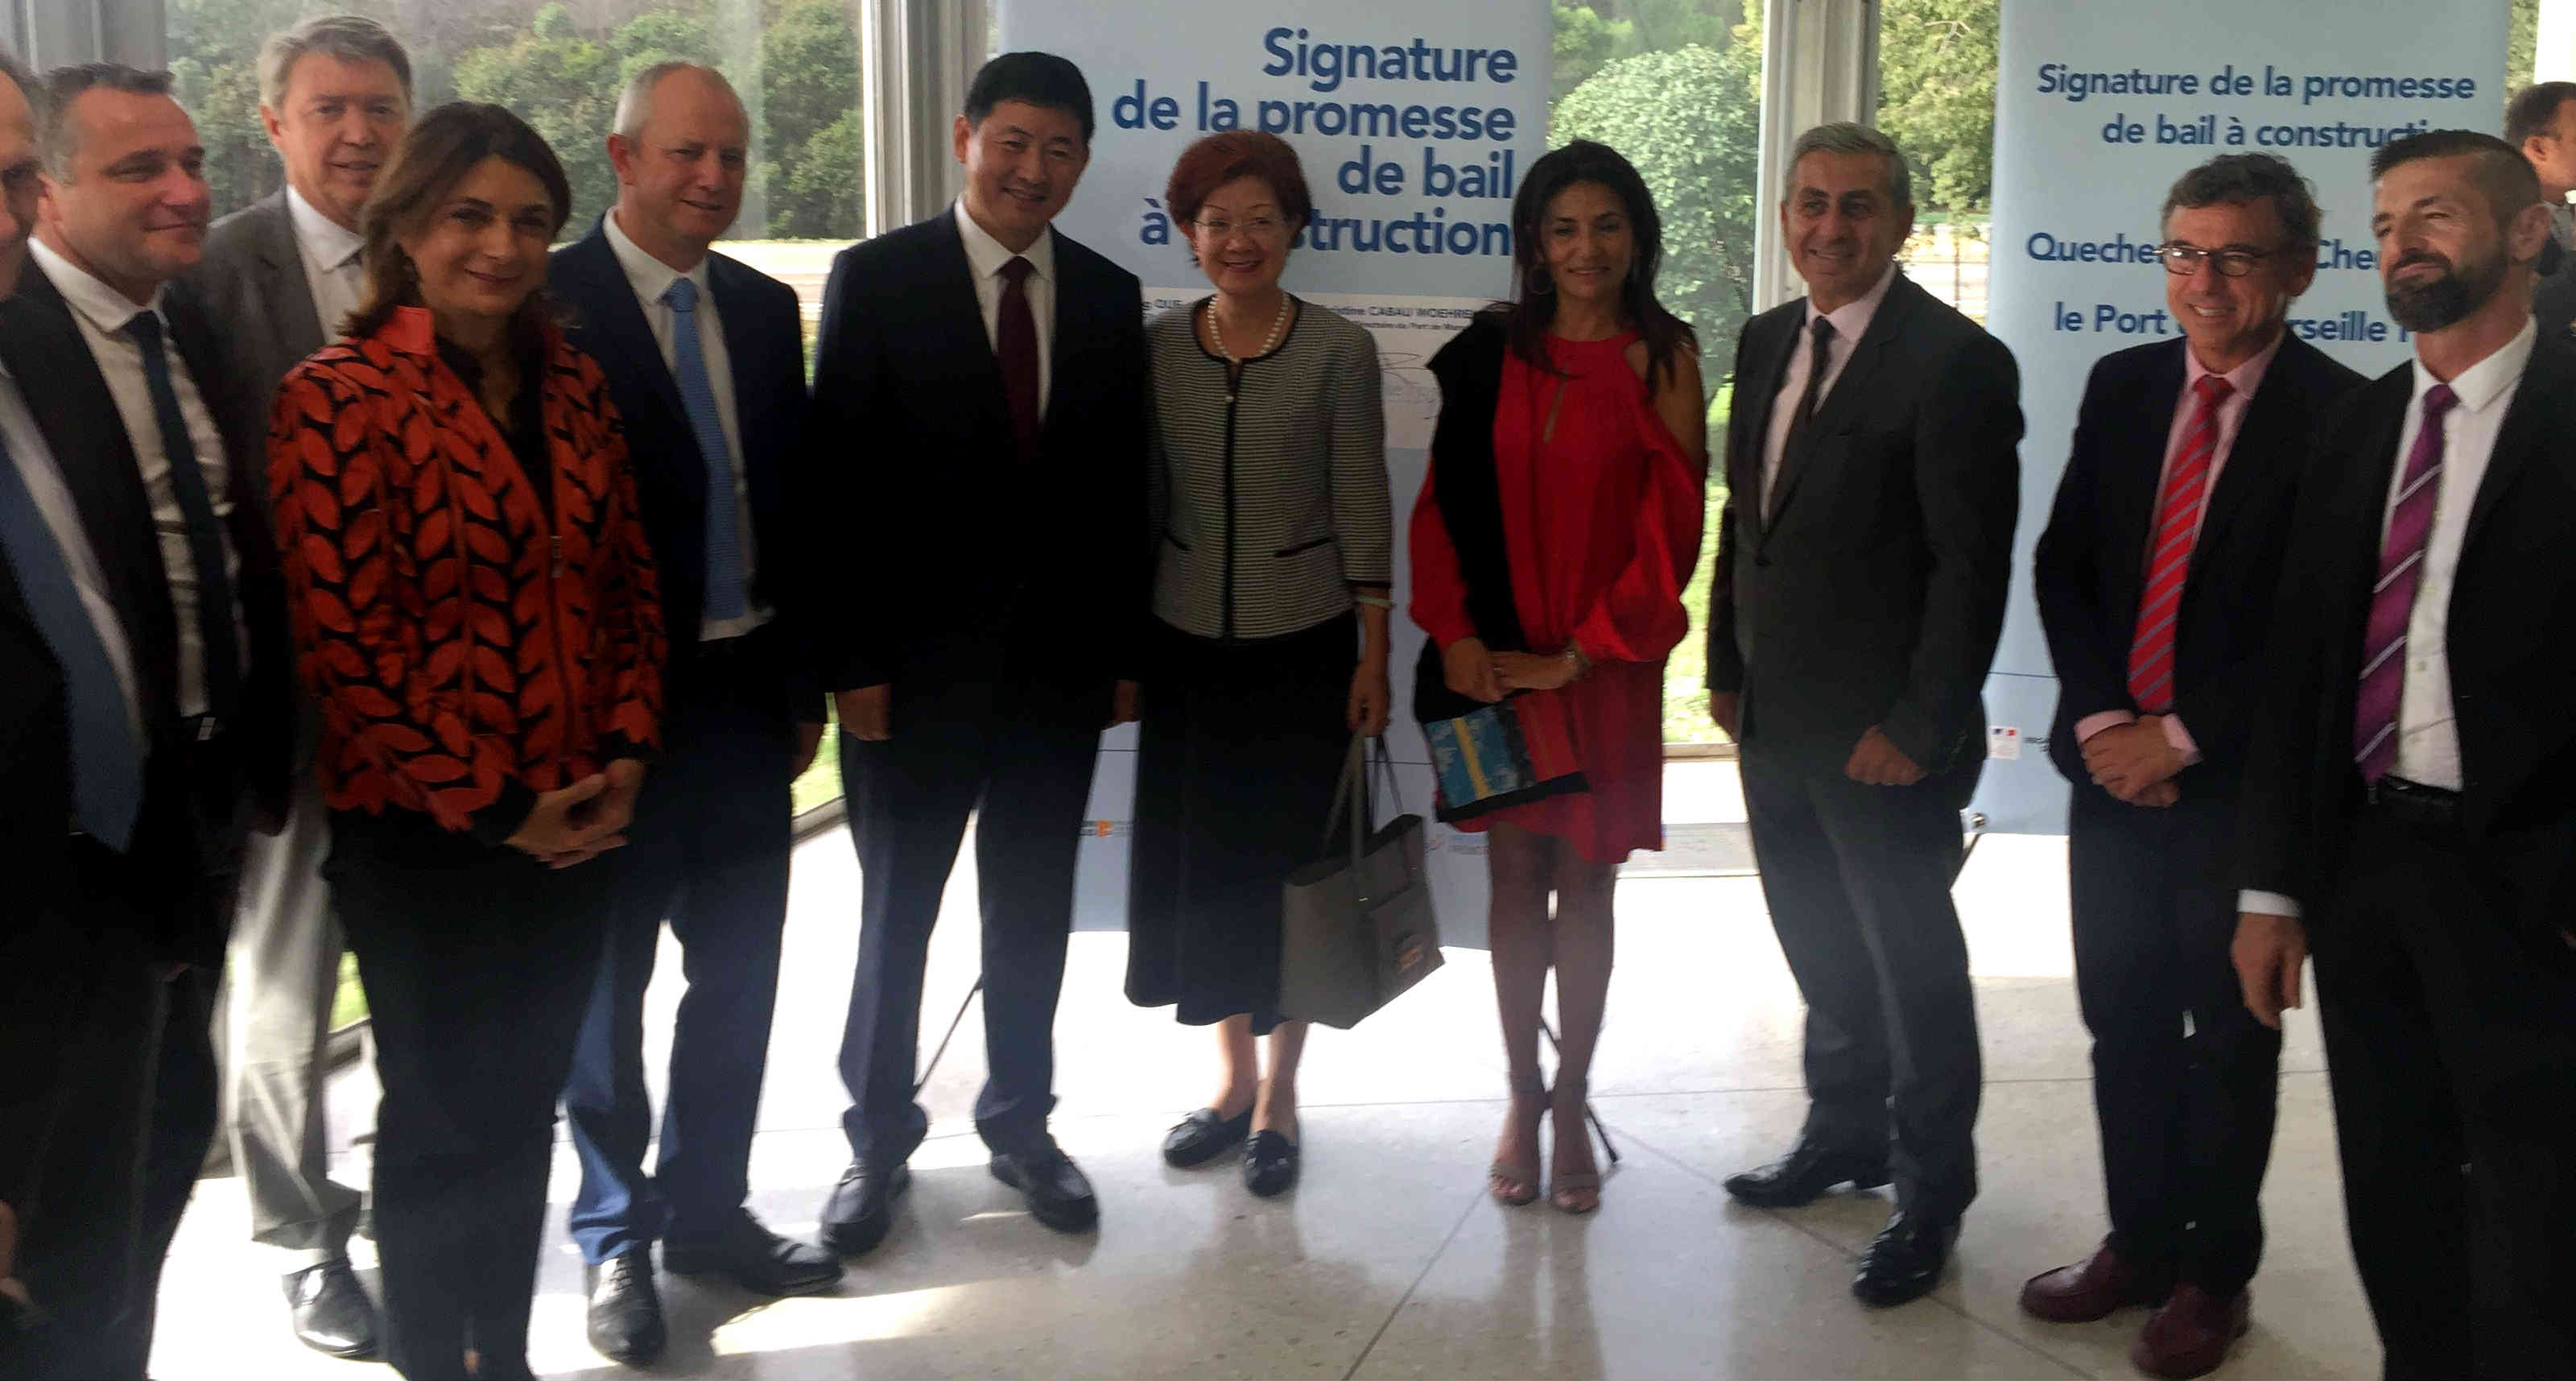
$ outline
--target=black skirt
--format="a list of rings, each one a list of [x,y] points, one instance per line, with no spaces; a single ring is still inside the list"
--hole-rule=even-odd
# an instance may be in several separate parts
[[[1175,1005],[1179,1022],[1199,1026],[1250,1013],[1256,1035],[1277,1026],[1282,886],[1288,873],[1323,856],[1325,818],[1349,749],[1346,698],[1357,660],[1357,620],[1345,614],[1306,630],[1256,642],[1220,643],[1157,624],[1153,677],[1144,687],[1132,860],[1127,995],[1139,1006]]]

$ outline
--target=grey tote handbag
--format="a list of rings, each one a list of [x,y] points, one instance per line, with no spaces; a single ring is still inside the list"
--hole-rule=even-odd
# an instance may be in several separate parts
[[[1424,865],[1424,822],[1419,815],[1405,814],[1370,832],[1363,823],[1369,809],[1365,737],[1355,736],[1325,829],[1326,858],[1292,873],[1284,883],[1279,1013],[1348,1030],[1443,964],[1439,933]],[[1348,856],[1329,855],[1347,813]],[[1393,770],[1382,739],[1377,742],[1377,760],[1393,786]]]

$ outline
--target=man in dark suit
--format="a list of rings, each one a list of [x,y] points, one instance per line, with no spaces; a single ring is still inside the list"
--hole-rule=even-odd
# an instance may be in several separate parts
[[[2394,141],[2374,153],[2374,228],[2391,317],[2414,334],[2415,357],[2338,408],[2299,487],[2265,672],[2276,694],[2262,718],[2244,789],[2236,963],[2247,1004],[2268,1026],[2299,999],[2301,960],[2313,942],[2352,1244],[2393,1377],[2576,1375],[2576,1099],[2576,788],[2576,719],[2567,712],[2566,654],[2576,629],[2576,342],[2537,327],[2527,303],[2550,220],[2529,165],[2512,146],[2484,133],[2435,131]]]
[[[2531,163],[2551,218],[2551,235],[2536,266],[2539,282],[2533,298],[2533,314],[2545,330],[2564,331],[2576,322],[2576,210],[2571,210],[2566,197],[2576,188],[2576,81],[2539,82],[2520,91],[2508,104],[2503,137]]]
[[[855,1104],[843,1117],[855,1158],[823,1212],[825,1242],[853,1254],[880,1242],[928,1121],[913,1091],[926,948],[965,823],[974,815],[982,896],[984,1010],[990,1074],[974,1110],[996,1177],[1023,1191],[1035,1218],[1062,1231],[1088,1230],[1098,1211],[1090,1183],[1051,1139],[1053,1022],[1068,939],[1076,848],[1102,725],[1134,718],[1137,650],[1149,594],[1144,348],[1137,278],[1050,229],[1086,164],[1093,119],[1089,88],[1072,64],[1049,54],[996,57],[975,78],[953,136],[966,190],[953,210],[843,251],[828,283],[811,418],[817,457],[834,453],[846,497],[827,511],[858,528],[841,539],[848,589],[866,594],[865,614],[838,619],[828,668],[844,732],[842,770],[864,881],[862,943],[840,1067]]]
[[[1880,1185],[1894,1168],[1900,1208],[1866,1254],[1852,1288],[1867,1304],[1900,1304],[1933,1288],[1977,1183],[1972,1138],[1982,1070],[1965,946],[1949,890],[1963,850],[1959,818],[1984,760],[1983,684],[2000,633],[2018,496],[2018,372],[2007,348],[1905,278],[1893,260],[1913,217],[1905,162],[1886,137],[1859,125],[1825,125],[1797,140],[1781,223],[1810,296],[1747,322],[1737,351],[1738,400],[1727,435],[1728,498],[1710,612],[1709,673],[1713,717],[1740,743],[1750,827],[1775,929],[1808,1006],[1805,1061],[1811,1109],[1797,1145],[1783,1160],[1726,1181],[1738,1200],[1769,1207],[1803,1205],[1837,1184]]]
[[[214,1131],[215,1095],[207,1005],[222,951],[243,829],[255,816],[272,829],[286,790],[285,637],[274,549],[252,492],[259,447],[221,425],[233,378],[196,301],[165,285],[197,260],[209,200],[192,123],[168,95],[168,77],[100,64],[55,71],[45,80],[37,142],[45,165],[34,257],[0,316],[0,355],[26,409],[11,446],[28,497],[11,520],[11,563],[38,552],[71,578],[17,576],[17,588],[65,680],[73,796],[49,832],[75,913],[60,981],[86,990],[61,1050],[66,1087],[37,1167],[21,1275],[52,1318],[27,1367],[35,1375],[140,1376],[149,1353],[159,1270]]]
[[[553,257],[549,286],[580,318],[575,338],[606,372],[627,436],[672,636],[663,758],[630,826],[610,938],[564,1097],[584,1175],[569,1220],[590,1272],[589,1337],[604,1355],[637,1366],[653,1360],[666,1340],[651,1256],[658,1238],[669,1270],[720,1275],[762,1294],[810,1293],[830,1288],[842,1273],[831,1253],[769,1233],[743,1206],[776,990],[789,881],[790,786],[818,748],[825,709],[805,621],[814,605],[796,517],[806,401],[799,306],[792,289],[710,249],[740,210],[750,121],[732,87],[713,69],[672,61],[638,72],[623,96],[607,146],[620,180],[619,200],[590,234]],[[688,985],[677,1014],[656,1172],[642,1169],[652,1124],[643,1064],[643,1004],[665,918],[682,946]]]
[[[329,1019],[338,995],[344,940],[320,871],[329,851],[328,816],[311,758],[318,744],[318,710],[306,705],[301,716],[295,785],[285,828],[274,838],[255,838],[246,854],[223,1007],[227,1124],[231,1154],[249,1197],[252,1238],[273,1250],[298,1340],[325,1354],[354,1359],[374,1356],[378,1333],[375,1310],[349,1265],[346,1245],[359,1216],[361,1196],[330,1178],[325,1118]],[[289,369],[333,339],[361,296],[360,210],[409,123],[410,65],[401,44],[372,19],[326,14],[270,37],[259,58],[262,120],[285,168],[286,187],[211,226],[201,262],[187,280],[203,297],[247,384],[231,402],[246,414],[235,424],[245,436],[264,437],[276,386]]]
[[[2246,1326],[2248,1290],[2264,1240],[2258,1198],[2274,1130],[2279,1036],[2245,1011],[2228,953],[2236,919],[2224,882],[2290,508],[2313,431],[2361,377],[2287,332],[2289,306],[2314,280],[2320,215],[2307,184],[2289,164],[2267,154],[2227,154],[2184,174],[2165,199],[2162,248],[2168,308],[2185,336],[2109,354],[2093,368],[2051,520],[2037,546],[2036,589],[2061,690],[2049,751],[2071,782],[2070,871],[2077,987],[2094,1044],[2095,1084],[2112,1234],[2088,1260],[2031,1279],[2020,1300],[2030,1314],[2059,1322],[2093,1321],[2127,1305],[2155,1306],[2134,1355],[2150,1375],[2190,1378],[2214,1369]]]

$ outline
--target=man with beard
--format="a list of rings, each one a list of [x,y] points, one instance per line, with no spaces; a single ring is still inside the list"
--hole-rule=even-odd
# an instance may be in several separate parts
[[[2576,1192],[2576,884],[2576,732],[2562,667],[2576,622],[2576,342],[2538,329],[2527,305],[2550,221],[2531,167],[2511,145],[2483,133],[2439,130],[2394,141],[2374,155],[2374,229],[2391,315],[2415,335],[2415,359],[2350,397],[2323,436],[2301,484],[2274,621],[2273,701],[2248,766],[2235,961],[2247,1006],[2268,1026],[2300,1001],[2301,963],[2313,941],[2342,1158],[2349,1231],[2392,1377],[2575,1375]]]
[[[866,606],[820,633],[843,732],[841,768],[864,884],[859,960],[839,1064],[854,1104],[842,1118],[854,1158],[821,1213],[824,1243],[855,1256],[882,1241],[928,1123],[913,1087],[927,946],[966,823],[975,819],[989,1076],[974,1109],[993,1176],[1023,1193],[1033,1218],[1061,1232],[1089,1231],[1098,1212],[1090,1182],[1048,1134],[1054,1062],[1052,1029],[1068,944],[1077,841],[1103,725],[1135,719],[1137,660],[1150,600],[1145,349],[1139,280],[1050,227],[1085,169],[1095,121],[1089,86],[1072,62],[1047,53],[997,56],[975,76],[952,134],[965,188],[954,208],[841,252],[827,284],[809,423],[811,464],[843,492],[815,515],[855,526],[817,541],[839,553],[845,588]]]

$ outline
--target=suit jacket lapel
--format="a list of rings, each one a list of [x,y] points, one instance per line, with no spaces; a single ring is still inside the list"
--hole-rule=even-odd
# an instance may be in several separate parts
[[[953,212],[943,213],[943,222],[931,241],[930,262],[925,280],[929,310],[925,324],[924,357],[954,361],[957,394],[984,422],[993,456],[1015,453],[999,364],[984,319],[974,266],[967,255]],[[1056,314],[1060,339],[1069,296],[1060,282]],[[1057,353],[1055,383],[1061,388],[1063,356]],[[1059,245],[1059,275],[1064,262]]]
[[[603,356],[603,364],[613,364],[648,381],[652,392],[668,414],[663,422],[689,440],[689,450],[696,451],[695,439],[672,370],[665,362],[640,300],[602,229],[597,228],[588,236],[563,251],[569,269],[586,281],[588,305],[598,314],[585,336],[594,352]],[[689,475],[671,477],[692,494],[703,494],[705,469],[703,463]],[[732,348],[732,331],[727,328],[728,346]]]
[[[2476,493],[2462,539],[2464,562],[2481,531],[2531,455],[2542,448],[2544,416],[2552,390],[2561,393],[2569,386],[2568,353],[2555,337],[2543,332],[2508,405],[2508,410]]]
[[[740,271],[730,260],[711,255],[709,262],[709,281],[718,309],[734,383],[739,447],[755,514],[770,508],[772,482],[766,447],[755,444],[755,437],[766,435],[769,423],[768,402],[748,385],[769,379],[765,342],[771,338],[753,316],[753,298],[739,278]]]
[[[289,366],[318,351],[326,343],[284,191],[280,191],[258,207],[268,221],[263,233],[255,238],[262,277],[263,299],[268,305],[281,360]]]
[[[1742,470],[1729,481],[1752,499],[1752,523],[1757,532],[1767,526],[1768,498],[1763,484],[1769,428],[1779,392],[1802,334],[1792,323],[1802,319],[1803,313],[1782,313],[1777,341],[1764,342],[1750,396],[1739,390],[1741,430],[1735,432],[1739,453],[1735,458]]]
[[[2296,352],[2310,349],[2292,335],[2284,343],[2250,402],[2217,481],[2206,502],[2207,515],[2194,548],[2194,564],[2186,580],[2196,585],[2203,566],[2201,554],[2212,550],[2228,534],[2256,491],[2274,480],[2285,467],[2294,470],[2301,464],[2307,426],[2318,420],[2301,414],[2305,403],[2305,359]]]
[[[97,554],[146,685],[147,704],[166,712],[174,707],[177,676],[176,618],[155,525],[135,454],[102,373],[60,293],[31,260],[22,271],[15,301],[0,304],[0,310],[22,317],[0,339],[27,403],[65,476],[93,550]]]
[[[2158,362],[2147,381],[2126,434],[2113,441],[2115,459],[2100,477],[2102,509],[2116,521],[2119,541],[2106,556],[2106,607],[2122,620],[2133,620],[2140,597],[2162,491],[2164,462],[2174,409],[2181,401],[2185,372],[2181,342],[2176,343],[2168,358]]]
[[[1794,445],[1784,450],[1778,480],[1779,494],[1776,502],[1766,502],[1770,523],[1775,526],[1792,501],[1815,449],[1861,407],[1885,354],[1903,325],[1912,304],[1909,292],[1917,292],[1900,270],[1846,363]],[[1803,347],[1805,332],[1792,332],[1792,349]]]

